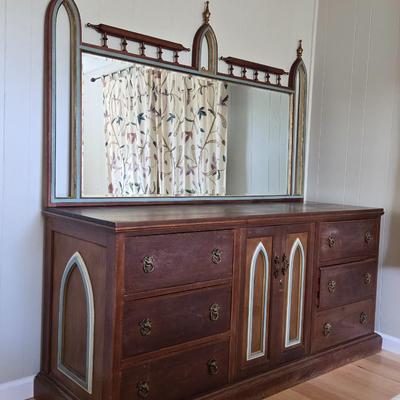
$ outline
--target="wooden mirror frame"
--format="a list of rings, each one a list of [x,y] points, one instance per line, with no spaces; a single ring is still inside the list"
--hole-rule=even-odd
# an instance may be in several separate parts
[[[307,70],[302,58],[303,50],[301,42],[297,50],[297,58],[288,73],[283,69],[257,63],[233,57],[219,57],[217,38],[210,24],[209,2],[207,0],[203,17],[203,23],[194,36],[191,66],[179,63],[179,53],[191,51],[181,44],[103,24],[95,25],[89,23],[85,25],[101,34],[102,45],[89,44],[82,41],[82,26],[79,10],[74,0],[51,0],[46,12],[45,33],[45,171],[44,207],[74,206],[159,204],[215,202],[285,200],[303,201],[307,96]],[[129,197],[121,198],[109,197],[90,198],[82,196],[82,112],[81,108],[82,94],[82,53],[108,57],[216,79],[270,90],[288,94],[290,98],[290,127],[288,179],[288,190],[286,195],[274,196],[223,196],[217,197],[207,196],[185,197]],[[55,140],[56,136],[56,92],[55,88],[56,76],[56,34],[58,13],[61,7],[65,8],[69,18],[71,37],[71,55],[70,78],[71,83],[70,124],[70,171],[69,197],[61,198],[56,196]],[[202,68],[201,54],[204,39],[207,41],[208,57],[208,68]],[[110,36],[121,40],[121,48],[117,49],[108,47],[108,40]],[[146,56],[146,46],[156,47],[157,57]],[[139,54],[129,52],[128,45],[132,42],[139,44]],[[218,72],[219,59],[228,65],[228,73]],[[162,58],[165,50],[173,53],[173,61],[167,61]],[[282,84],[283,75],[288,75],[288,86]],[[247,77],[248,70],[253,71],[253,77]],[[240,69],[240,76],[236,74],[236,69]],[[272,82],[274,76],[276,81]]]

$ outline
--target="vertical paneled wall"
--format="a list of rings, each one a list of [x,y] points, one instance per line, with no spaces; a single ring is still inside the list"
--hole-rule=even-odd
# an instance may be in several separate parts
[[[0,361],[0,382],[27,376],[33,375],[38,368],[40,355],[42,255],[41,188],[42,144],[43,40],[43,18],[47,0],[0,0],[0,171]]]
[[[400,337],[400,319],[397,308],[400,301],[400,247],[398,243],[400,236],[400,114],[399,106],[400,94],[400,61],[399,56],[400,34],[400,2],[396,0],[320,0],[316,40],[314,86],[312,104],[307,199],[359,205],[384,207],[386,212],[382,228],[382,250],[381,254],[377,328],[387,334]]]
[[[35,374],[39,370],[40,355],[42,262],[42,229],[41,206],[43,81],[43,30],[45,10],[49,0],[0,0],[0,231],[0,383]],[[245,3],[239,0],[211,0],[212,23],[218,37],[221,55],[232,55],[271,65],[281,66],[288,70],[296,55],[297,40],[303,38],[305,51],[304,60],[310,70],[315,0],[250,0]],[[195,33],[201,22],[203,0],[76,0],[82,15],[83,24],[102,22],[180,42],[190,47]],[[84,38],[88,41],[95,39],[98,44],[98,36],[91,30],[84,27]]]

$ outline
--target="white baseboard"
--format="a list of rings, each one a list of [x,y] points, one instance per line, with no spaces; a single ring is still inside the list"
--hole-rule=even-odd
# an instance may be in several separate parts
[[[381,333],[382,332],[377,332],[378,334],[382,336],[383,342],[383,346],[382,344],[383,350],[385,350],[393,353],[400,354],[400,338],[399,338]]]
[[[24,400],[29,399],[33,397],[33,390],[34,376],[28,377],[13,381],[0,384],[0,400]]]

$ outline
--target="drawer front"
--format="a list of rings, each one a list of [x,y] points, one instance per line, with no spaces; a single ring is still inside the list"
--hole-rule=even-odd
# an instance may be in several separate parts
[[[320,228],[320,261],[324,262],[356,257],[373,257],[377,254],[378,246],[378,219],[338,222],[321,223]]]
[[[159,297],[126,303],[124,308],[123,331],[123,357],[125,358],[146,352],[154,351],[162,348],[229,331],[230,327],[231,299],[231,287],[217,287],[174,295]]]
[[[374,296],[376,287],[377,265],[376,259],[366,261],[331,267],[321,268],[320,291],[320,298],[319,305],[320,309],[331,308],[360,301]]]
[[[121,394],[120,398],[123,400],[138,400],[142,399],[155,400],[180,400],[192,398],[194,396],[215,389],[228,383],[229,342],[223,342],[206,346],[174,355],[170,357],[146,363],[125,371],[122,375]]]
[[[211,231],[209,232],[202,232],[151,236],[130,238],[126,240],[125,263],[125,288],[129,291],[143,291],[214,280],[232,277],[233,255],[233,233],[229,231]]]
[[[328,311],[322,311],[317,313],[314,321],[312,347],[312,352],[316,352],[330,347],[373,332],[374,326],[374,311],[373,300],[369,300],[341,307]]]

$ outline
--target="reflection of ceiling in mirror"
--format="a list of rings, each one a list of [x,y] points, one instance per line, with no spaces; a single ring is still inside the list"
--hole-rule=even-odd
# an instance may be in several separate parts
[[[114,72],[130,67],[133,63],[118,60],[110,58],[88,54],[83,54],[82,61],[82,70],[84,75],[89,74],[93,74],[96,72],[103,74],[106,74]]]

